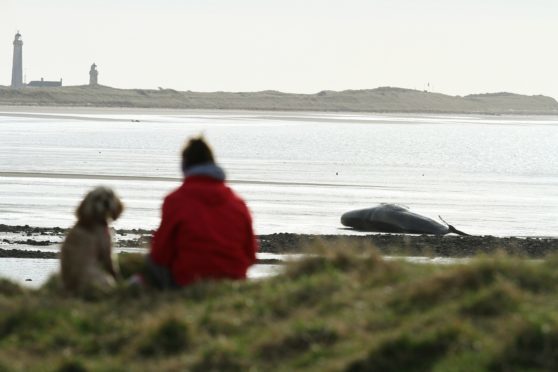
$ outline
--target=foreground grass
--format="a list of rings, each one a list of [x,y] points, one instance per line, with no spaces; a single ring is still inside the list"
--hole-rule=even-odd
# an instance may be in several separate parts
[[[479,258],[467,265],[435,266],[383,260],[375,253],[363,255],[353,248],[338,244],[323,249],[322,255],[289,265],[285,274],[264,281],[199,283],[180,291],[157,293],[122,290],[102,300],[91,301],[67,297],[48,286],[38,291],[27,291],[7,282],[0,282],[0,370],[81,371],[89,370],[114,371],[128,370],[141,371],[234,371],[303,370],[326,371],[491,371],[558,370],[558,286],[557,257],[537,263],[503,256]]]

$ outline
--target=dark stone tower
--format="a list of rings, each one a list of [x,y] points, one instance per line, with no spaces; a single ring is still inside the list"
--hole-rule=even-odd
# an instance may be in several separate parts
[[[21,35],[18,30],[15,36],[13,44],[14,45],[13,58],[12,76],[11,87],[14,88],[18,88],[23,87],[22,70],[22,49],[23,43],[21,39]]]
[[[91,86],[97,86],[98,84],[98,72],[96,69],[97,66],[94,62],[91,66],[90,72],[89,73],[90,77],[89,84]]]

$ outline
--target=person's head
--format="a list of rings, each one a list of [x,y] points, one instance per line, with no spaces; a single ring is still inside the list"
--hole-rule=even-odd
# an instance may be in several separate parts
[[[206,164],[214,164],[215,162],[212,151],[208,144],[206,143],[204,138],[202,136],[190,138],[184,149],[182,153],[182,166],[183,170],[187,170],[192,167],[197,165]]]

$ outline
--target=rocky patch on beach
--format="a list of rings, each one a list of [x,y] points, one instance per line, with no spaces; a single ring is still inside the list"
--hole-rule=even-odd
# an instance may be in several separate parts
[[[422,235],[387,234],[373,234],[358,236],[332,235],[312,235],[283,233],[260,236],[261,252],[283,253],[300,252],[318,242],[333,243],[344,242],[349,246],[359,245],[378,249],[382,254],[417,256],[454,257],[468,257],[480,254],[493,254],[499,252],[504,252],[508,254],[536,258],[541,257],[558,252],[558,239],[550,238],[529,238],[482,236],[460,236],[448,235],[444,236]]]
[[[468,257],[480,254],[492,254],[500,251],[509,254],[534,258],[538,258],[558,252],[558,239],[552,238],[535,238],[480,236],[460,236],[448,235],[444,236],[388,234],[348,235],[320,235],[285,233],[259,235],[260,251],[270,253],[299,253],[304,252],[312,246],[322,243],[345,243],[349,246],[357,244],[365,248],[378,249],[382,254],[416,256],[451,257]],[[11,246],[19,245],[32,246],[54,246],[62,241],[66,230],[58,227],[50,228],[43,228],[27,226],[14,226],[0,225],[0,240],[1,244],[0,257],[41,258],[53,258],[57,256],[57,252],[49,251],[12,249]],[[122,229],[113,231],[115,248],[148,248],[153,231],[144,229]]]

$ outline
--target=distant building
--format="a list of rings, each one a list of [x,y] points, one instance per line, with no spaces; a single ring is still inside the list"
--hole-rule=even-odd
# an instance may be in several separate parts
[[[12,75],[11,88],[19,88],[23,87],[22,70],[22,49],[23,43],[21,39],[21,35],[18,30],[15,36],[13,43],[14,47],[13,52],[13,58]]]
[[[32,81],[28,84],[23,83],[23,71],[22,50],[23,42],[21,39],[21,35],[18,30],[15,36],[13,43],[14,47],[13,52],[13,58],[12,75],[11,88],[21,88],[26,86],[33,87],[58,87],[62,86],[62,79],[59,81],[45,81],[42,77],[40,81]]]
[[[62,86],[62,79],[59,80],[61,81],[45,81],[42,77],[40,81],[32,81],[27,84],[27,86],[32,87],[58,87]]]
[[[97,67],[95,63],[93,63],[89,72],[90,77],[89,84],[91,86],[97,86],[98,84],[98,71],[96,70],[96,66]]]

